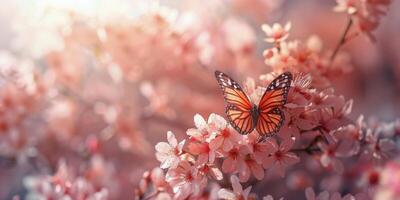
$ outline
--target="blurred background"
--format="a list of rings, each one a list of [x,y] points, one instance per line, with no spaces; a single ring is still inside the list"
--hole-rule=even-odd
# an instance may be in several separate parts
[[[333,12],[336,1],[310,0],[306,1],[286,0],[219,0],[202,1],[166,0],[156,1],[122,0],[118,1],[94,0],[72,0],[68,1],[48,0],[36,1],[18,0],[14,1],[0,0],[0,199],[10,199],[17,194],[25,196],[36,182],[44,181],[43,175],[55,173],[60,162],[66,165],[65,169],[88,185],[88,192],[98,191],[102,188],[107,188],[111,198],[115,199],[133,194],[133,189],[144,171],[158,165],[154,155],[154,144],[166,140],[166,132],[172,130],[181,140],[187,129],[194,126],[193,116],[197,113],[207,116],[211,113],[224,114],[223,98],[213,75],[215,69],[223,70],[242,84],[248,76],[257,79],[262,74],[270,72],[271,68],[264,64],[263,50],[271,46],[264,42],[265,34],[261,29],[262,24],[292,22],[289,40],[304,40],[316,34],[323,42],[324,48],[331,49],[335,47],[346,24],[348,16],[344,13]],[[400,1],[394,1],[374,34],[376,41],[372,42],[363,34],[348,42],[340,51],[347,52],[352,68],[351,72],[330,79],[337,93],[354,100],[352,115],[354,119],[360,114],[386,121],[392,120],[400,116],[400,40],[398,36],[400,25]],[[276,191],[279,195],[285,191]]]

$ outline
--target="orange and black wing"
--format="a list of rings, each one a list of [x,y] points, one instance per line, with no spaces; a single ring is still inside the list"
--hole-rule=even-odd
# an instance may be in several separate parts
[[[285,105],[287,100],[287,96],[289,91],[292,79],[291,73],[287,72],[280,75],[272,81],[266,90],[262,97],[258,106],[259,115],[258,117],[256,129],[260,135],[269,136],[279,131],[279,130],[283,123],[284,119],[284,112],[280,109]]]
[[[253,106],[247,96],[243,91],[239,84],[235,82],[235,81],[225,74],[219,71],[216,71],[215,74],[217,80],[223,92],[225,101],[227,103],[226,110],[226,114],[230,123],[239,133],[243,134],[247,134],[254,130],[255,127],[253,118],[252,117],[252,110]]]

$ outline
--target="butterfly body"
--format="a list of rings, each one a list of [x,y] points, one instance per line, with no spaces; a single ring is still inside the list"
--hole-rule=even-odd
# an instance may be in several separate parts
[[[227,104],[226,109],[226,113],[230,123],[240,134],[248,134],[255,129],[263,136],[269,136],[277,132],[278,132],[284,121],[284,114],[282,110],[285,103],[286,105],[287,96],[290,86],[292,78],[291,74],[287,72],[282,74],[272,81],[264,93],[258,105],[251,102],[238,83],[225,74],[216,70],[215,75],[224,95],[225,101]]]
[[[253,126],[256,127],[260,112],[257,106],[258,105],[253,104],[252,111],[251,109],[251,114],[253,121]]]

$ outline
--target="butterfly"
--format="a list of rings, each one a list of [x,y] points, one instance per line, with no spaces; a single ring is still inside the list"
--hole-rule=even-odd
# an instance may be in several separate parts
[[[288,72],[283,73],[274,79],[269,85],[263,95],[258,105],[252,103],[242,89],[240,85],[227,75],[219,71],[215,71],[215,76],[223,92],[226,105],[227,103],[225,112],[230,123],[240,134],[248,134],[255,129],[262,136],[271,136],[278,132],[284,121],[284,114],[282,110],[287,101],[287,97],[290,87],[292,79],[292,74]]]

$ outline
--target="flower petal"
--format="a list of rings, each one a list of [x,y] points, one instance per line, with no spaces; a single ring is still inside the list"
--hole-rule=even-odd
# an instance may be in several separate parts
[[[234,200],[236,199],[236,195],[231,191],[226,189],[220,189],[218,192],[218,198],[229,200]]]
[[[177,145],[177,141],[174,134],[170,131],[168,131],[167,134],[167,139],[169,143],[172,147],[176,147]]]
[[[160,142],[156,144],[155,148],[157,152],[166,153],[166,154],[170,153],[172,149],[170,145],[168,143],[164,142]]]
[[[233,190],[236,194],[241,194],[243,191],[243,189],[241,185],[237,176],[233,175],[232,174],[231,178],[230,178]]]

